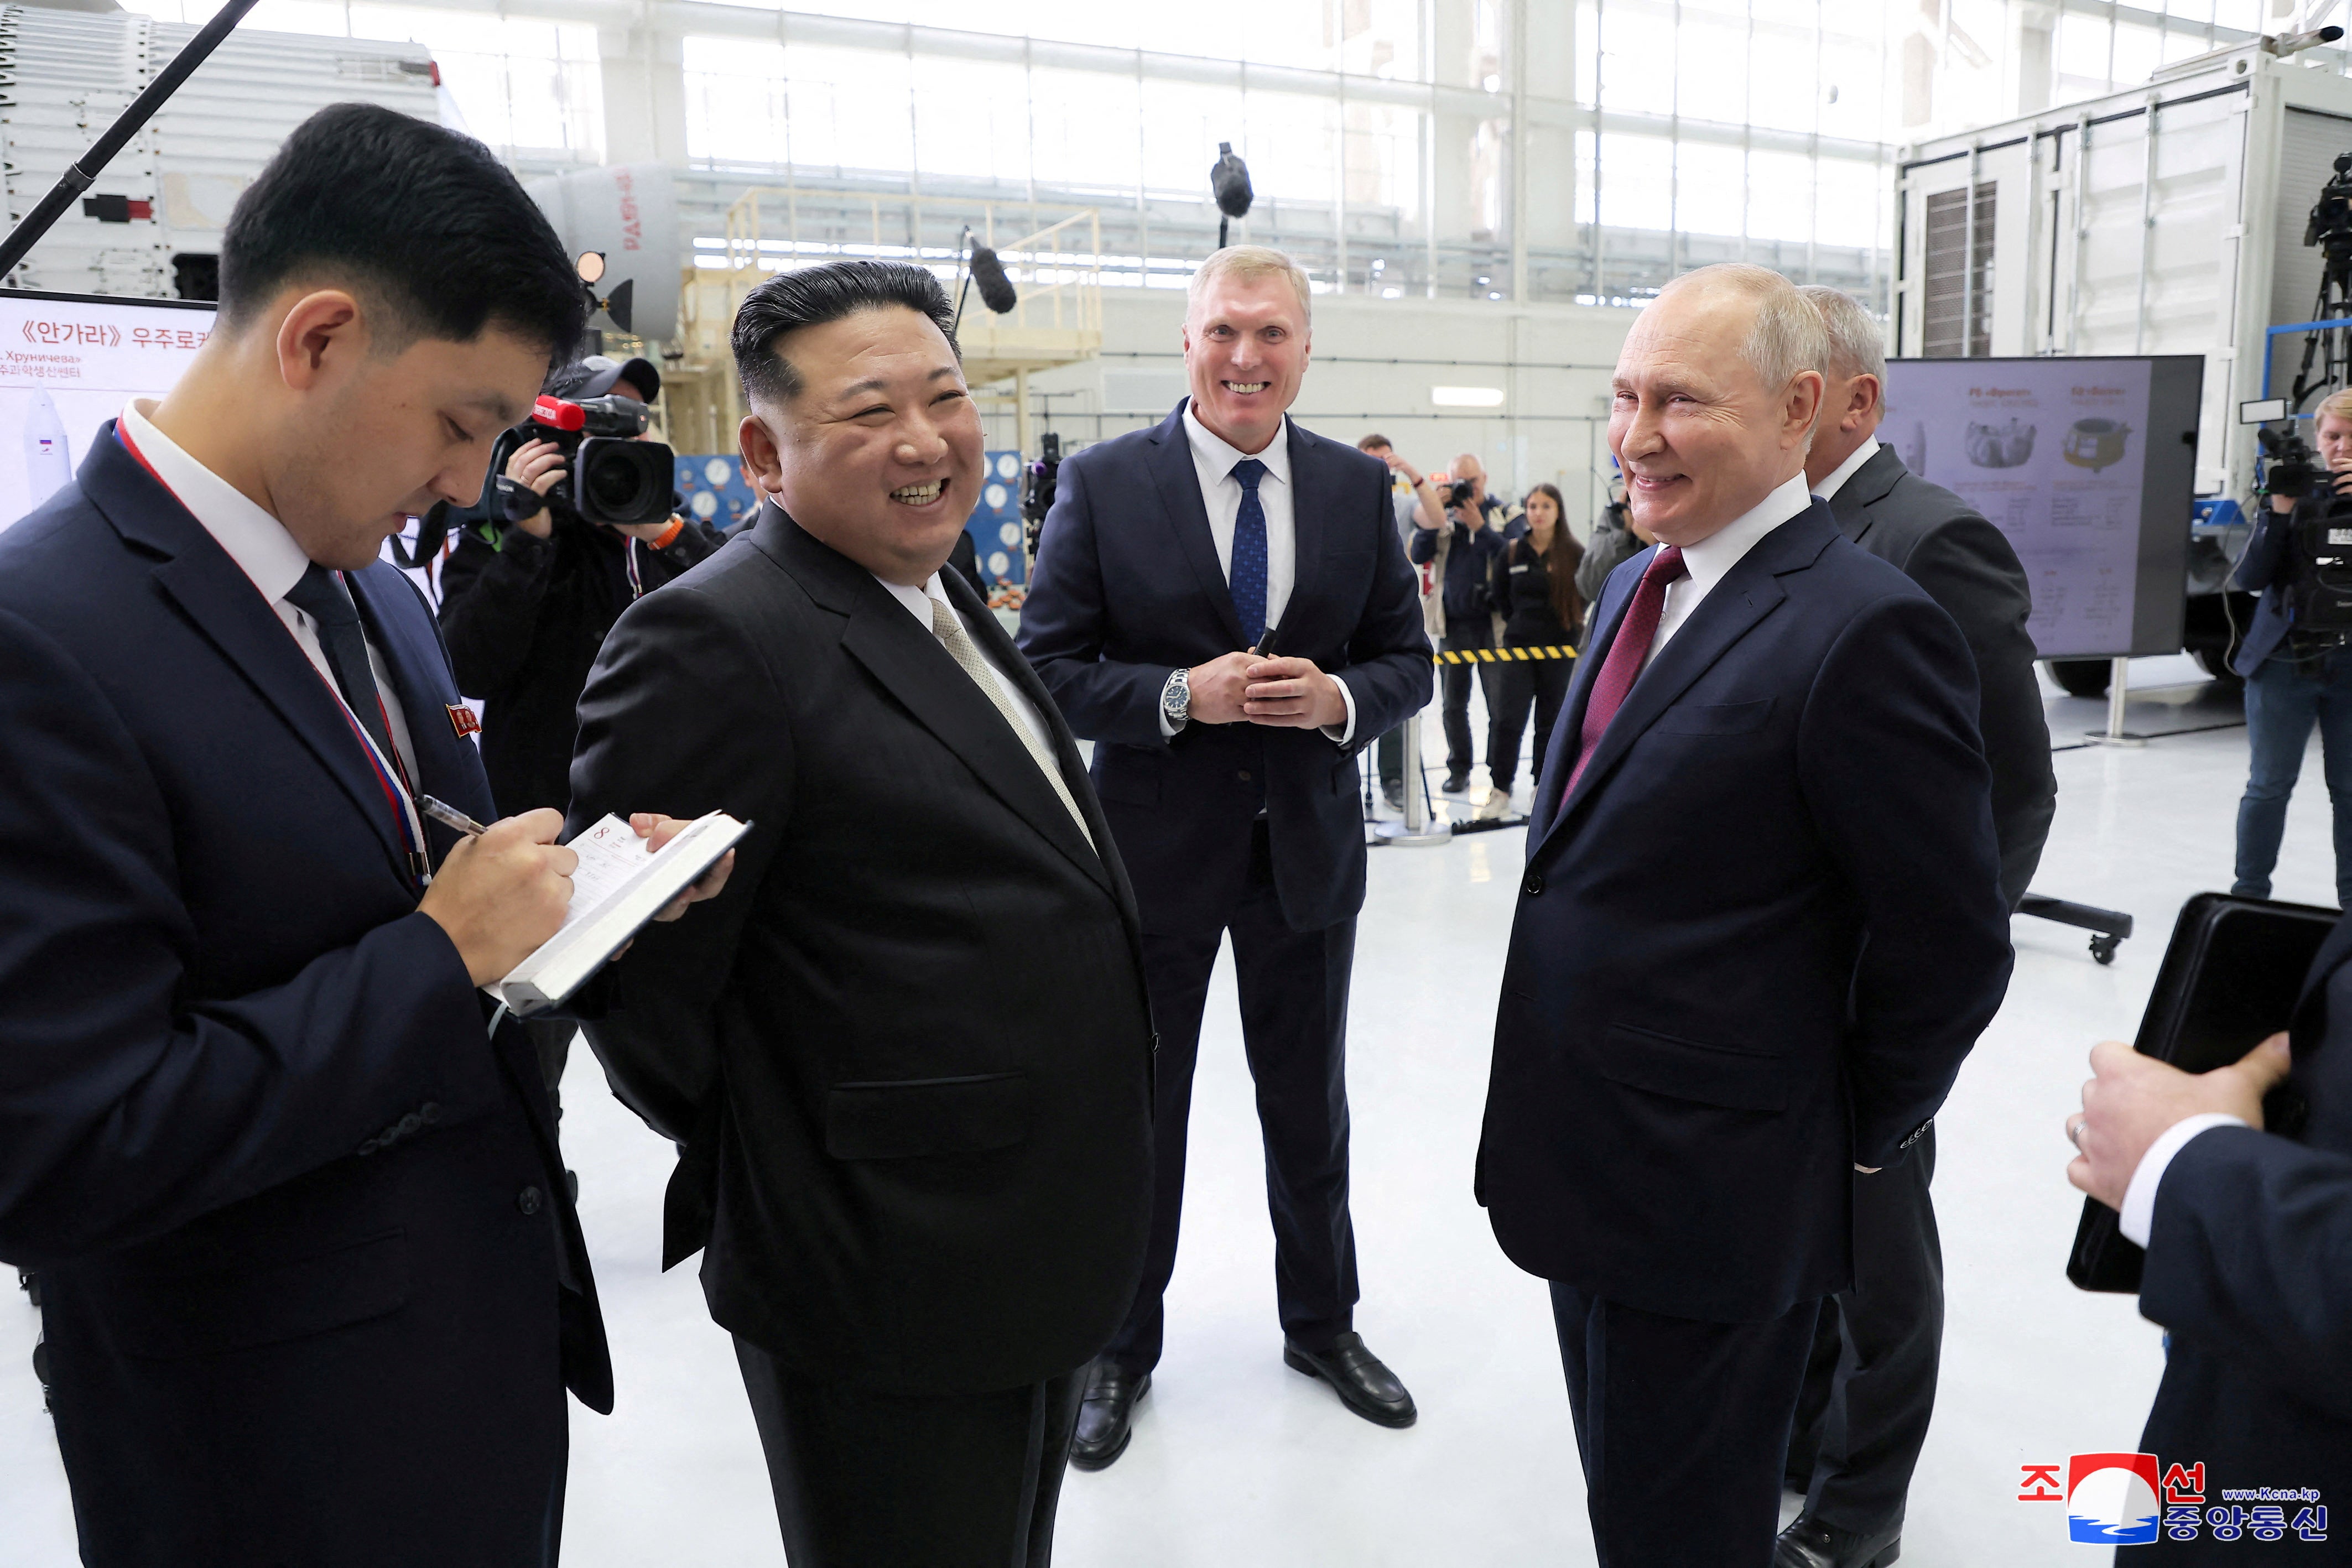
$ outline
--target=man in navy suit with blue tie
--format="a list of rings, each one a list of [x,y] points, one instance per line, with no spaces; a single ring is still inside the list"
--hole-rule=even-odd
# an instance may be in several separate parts
[[[1071,1460],[1097,1470],[1118,1458],[1163,1346],[1162,1299],[1177,1250],[1191,1085],[1206,994],[1221,942],[1230,932],[1265,1153],[1286,1363],[1329,1384],[1351,1411],[1387,1427],[1415,1419],[1411,1396],[1352,1329],[1358,1290],[1349,1203],[1344,1042],[1356,919],[1366,888],[1356,753],[1428,702],[1433,670],[1414,585],[1393,520],[1387,466],[1361,451],[1304,431],[1286,417],[1309,360],[1309,284],[1293,259],[1265,247],[1234,246],[1213,255],[1192,282],[1183,340],[1192,396],[1160,425],[1087,448],[1064,463],[1024,612],[1020,645],[1077,735],[1097,742],[1092,775],[1143,918],[1146,982],[1159,1038],[1154,1136],[1156,1197],[1144,1276],[1128,1321],[1090,1372]]]
[[[576,861],[545,810],[460,838],[417,810],[427,794],[488,820],[492,799],[429,609],[378,550],[407,514],[476,498],[495,436],[526,412],[549,363],[583,329],[583,295],[562,246],[513,177],[478,141],[378,107],[346,103],[306,120],[240,199],[223,238],[220,315],[186,375],[161,402],[139,399],[91,435],[76,480],[0,536],[0,1259],[38,1272],[57,1428],[85,1563],[101,1568],[554,1563],[561,1526],[568,1421],[564,1390],[608,1412],[614,1385],[594,1292],[532,1049],[514,1023],[496,1030],[480,992],[559,927]]]
[[[1820,317],[1787,280],[1761,267],[1724,265],[1680,277],[1646,308],[1627,340],[1613,380],[1611,437],[1635,517],[1659,541],[1612,574],[1541,777],[1501,997],[1477,1187],[1506,1253],[1549,1283],[1600,1563],[1606,1568],[1685,1563],[1763,1568],[1772,1554],[1783,1458],[1820,1301],[1851,1281],[1851,1173],[1891,1167],[1921,1134],[2005,989],[2011,958],[1970,653],[1951,619],[1903,573],[1843,539],[1827,505],[1808,497],[1802,467],[1829,352]]]

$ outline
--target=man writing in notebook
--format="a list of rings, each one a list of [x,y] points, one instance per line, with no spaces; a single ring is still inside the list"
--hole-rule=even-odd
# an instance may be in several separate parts
[[[686,818],[719,809],[752,824],[731,887],[694,933],[650,932],[619,966],[609,1011],[586,1032],[621,1096],[683,1151],[667,1203],[666,1264],[704,1249],[701,1276],[712,1316],[734,1335],[792,1568],[900,1563],[976,1568],[1045,1563],[1084,1367],[1116,1331],[1140,1272],[1150,1202],[1150,1035],[1135,902],[1067,726],[970,584],[941,568],[977,501],[983,471],[982,429],[950,335],[951,306],[931,273],[902,263],[843,262],[778,275],[747,297],[732,342],[751,414],[739,430],[746,467],[768,499],[745,538],[623,613],[584,691],[572,790],[575,823],[639,802]]]
[[[38,1271],[59,1441],[85,1563],[226,1568],[265,1563],[552,1564],[561,1531],[569,1389],[609,1411],[613,1383],[588,1266],[530,1048],[511,1024],[492,1034],[479,992],[559,927],[574,859],[544,810],[461,838],[416,809],[427,794],[487,820],[491,798],[426,606],[377,550],[408,514],[475,498],[494,437],[526,409],[548,364],[583,329],[583,294],[562,245],[514,179],[476,141],[377,107],[341,104],[310,118],[241,197],[223,239],[219,318],[181,382],[89,434],[78,478],[0,538],[0,1258]]]

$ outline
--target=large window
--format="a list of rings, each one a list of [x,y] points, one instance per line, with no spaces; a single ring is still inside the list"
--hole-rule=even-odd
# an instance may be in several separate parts
[[[604,135],[601,73],[596,30],[591,26],[507,16],[491,8],[362,4],[349,0],[260,0],[240,26],[258,30],[416,42],[431,50],[451,99],[469,131],[509,158],[533,163],[601,162]],[[163,20],[198,24],[219,9],[215,0],[131,0],[128,9]]]

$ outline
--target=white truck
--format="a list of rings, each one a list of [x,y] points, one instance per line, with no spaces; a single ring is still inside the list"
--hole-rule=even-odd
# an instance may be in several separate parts
[[[2286,40],[2266,37],[2171,65],[2140,87],[1911,146],[1898,164],[1898,231],[1888,350],[1894,356],[1977,357],[2201,354],[2207,362],[2195,463],[2197,506],[2180,526],[2192,531],[2184,645],[2225,680],[2231,623],[2222,585],[2246,532],[2242,517],[2255,482],[2256,426],[2240,422],[2241,405],[2288,394],[2309,336],[2272,330],[2315,319],[2324,255],[2304,242],[2310,214],[2340,154],[2352,153],[2352,79],[2316,66],[2305,37]],[[2105,690],[2106,661],[2054,661],[2053,674],[2079,695]]]

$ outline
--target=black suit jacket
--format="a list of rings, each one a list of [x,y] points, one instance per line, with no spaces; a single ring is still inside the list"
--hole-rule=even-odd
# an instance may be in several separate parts
[[[2032,608],[2028,578],[2008,538],[1953,493],[1907,471],[1891,447],[1883,446],[1845,482],[1830,502],[1839,528],[1853,542],[1904,571],[1946,611],[1958,625],[1975,662],[1979,690],[1979,726],[1990,774],[1994,828],[2000,853],[2002,890],[2012,909],[2027,892],[2054,815],[2056,787],[2042,697],[2034,669],[2035,649],[2026,626]]]
[[[1005,719],[924,627],[870,575],[770,506],[740,542],[623,614],[583,694],[573,781],[575,829],[608,811],[729,812],[752,822],[727,891],[688,922],[648,929],[618,967],[606,1016],[587,1031],[619,1095],[685,1148],[670,1193],[665,1265],[705,1244],[702,1281],[715,1319],[808,1375],[923,1395],[1004,1389],[1069,1371],[1093,1357],[1118,1325],[1139,1277],[1150,1201],[1150,1034],[1132,897],[1066,727],[990,613],[957,574],[940,578],[979,642],[1010,667],[1055,731],[1063,771],[1101,851],[1091,846]]]
[[[2352,918],[2339,924],[2315,961],[2292,1026],[2292,1082],[2310,1106],[2298,1140],[2248,1129],[2217,1128],[2195,1136],[2174,1158],[2158,1187],[2139,1301],[2141,1312],[2171,1332],[2169,1356],[2141,1444],[2166,1464],[2207,1462],[2208,1503],[2221,1502],[2212,1488],[2315,1487],[2336,1517],[2329,1538],[2340,1541],[2347,1522],[2342,1500],[2352,1497]],[[2166,1546],[2186,1557],[2208,1552],[2215,1561],[2255,1548],[2252,1541],[2208,1545],[2210,1531],[2195,1547]]]
[[[109,424],[71,486],[0,537],[0,1258],[40,1270],[62,1448],[89,1563],[532,1563],[566,1445],[562,1385],[608,1411],[612,1375],[532,1050],[516,1026],[486,1039],[487,1011],[452,944],[418,904],[388,800],[331,692],[264,597],[205,529],[122,446]],[[381,563],[347,577],[414,735],[420,787],[481,818],[493,812],[478,757],[448,716],[457,699],[429,610],[395,569]]]
[[[1528,858],[1505,970],[1480,1163],[1480,1192],[1506,1252],[1526,1270],[1653,1312],[1717,1321],[1762,1321],[1849,1282],[1851,1166],[1893,1165],[1936,1109],[2004,991],[2011,963],[1968,651],[1948,616],[1903,575],[1840,538],[1825,505],[1818,503],[1763,538],[1712,590],[1635,683],[1561,810],[1591,687],[1652,552],[1637,554],[1611,577],[1557,727],[1528,825]]]
[[[1356,725],[1344,748],[1315,730],[1191,722],[1170,739],[1160,732],[1160,694],[1171,672],[1254,646],[1264,628],[1241,626],[1215,548],[1180,406],[1161,424],[1088,447],[1063,463],[1022,617],[1020,645],[1076,734],[1097,741],[1093,775],[1150,930],[1171,933],[1218,929],[1247,880],[1254,819],[1265,810],[1281,909],[1293,929],[1315,930],[1356,915],[1364,898],[1366,860],[1354,755],[1429,701],[1433,668],[1413,574],[1403,559],[1385,465],[1354,448],[1287,424],[1296,529],[1296,584],[1273,643],[1276,653],[1307,657],[1347,685],[1356,703]]]

